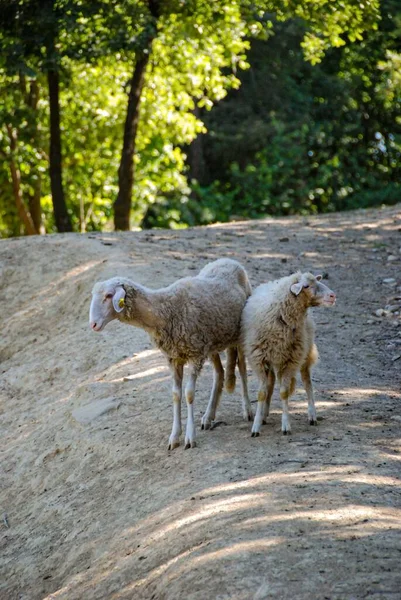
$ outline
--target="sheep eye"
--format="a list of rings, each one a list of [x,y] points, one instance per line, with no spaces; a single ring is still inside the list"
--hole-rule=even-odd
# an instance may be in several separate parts
[[[105,295],[105,299],[111,299],[113,295],[110,293],[109,293]]]
[[[304,285],[304,289],[307,289],[311,286],[308,285]]]

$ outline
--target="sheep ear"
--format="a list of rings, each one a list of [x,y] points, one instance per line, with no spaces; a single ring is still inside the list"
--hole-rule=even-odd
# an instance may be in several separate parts
[[[125,292],[124,288],[120,287],[117,287],[115,294],[114,294],[112,302],[113,302],[113,306],[116,312],[119,313],[124,309],[126,292]]]
[[[318,274],[320,275],[316,275],[316,279],[317,281],[321,281],[322,279],[322,275]]]
[[[290,289],[293,294],[297,296],[298,295],[299,295],[302,289],[302,284],[303,283],[299,282],[292,285],[291,285]]]

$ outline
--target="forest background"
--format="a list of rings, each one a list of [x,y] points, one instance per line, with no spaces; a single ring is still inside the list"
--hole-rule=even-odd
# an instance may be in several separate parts
[[[2,237],[36,233],[150,227],[176,227],[271,215],[304,214],[396,203],[401,197],[401,5],[399,0],[229,0],[225,1],[191,0],[0,0],[0,233]]]

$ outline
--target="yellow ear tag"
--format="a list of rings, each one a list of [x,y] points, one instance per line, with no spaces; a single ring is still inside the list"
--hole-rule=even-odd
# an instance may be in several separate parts
[[[120,298],[118,304],[119,307],[122,308],[124,307],[125,301],[124,303],[124,298]]]

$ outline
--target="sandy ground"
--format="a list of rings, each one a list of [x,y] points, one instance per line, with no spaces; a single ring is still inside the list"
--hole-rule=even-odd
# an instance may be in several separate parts
[[[393,599],[401,597],[400,373],[401,365],[401,315],[383,310],[401,295],[401,207],[309,218],[254,221],[174,232],[164,231],[116,234],[64,235],[0,241],[1,401],[1,599],[92,600],[319,599]],[[314,373],[319,423],[314,429],[307,424],[305,392],[299,387],[292,403],[293,435],[285,437],[280,434],[281,408],[275,391],[273,411],[259,438],[250,438],[250,424],[241,420],[239,385],[233,395],[224,394],[218,415],[219,427],[199,434],[197,449],[167,451],[172,415],[169,374],[161,354],[152,347],[145,332],[114,322],[98,335],[87,327],[92,283],[120,273],[151,287],[159,287],[197,271],[209,261],[221,256],[231,256],[245,264],[253,285],[299,270],[323,271],[339,297],[336,308],[315,311],[321,360]],[[211,386],[211,368],[207,364],[198,383],[195,413],[199,424]],[[256,397],[257,382],[250,372],[251,399]]]

